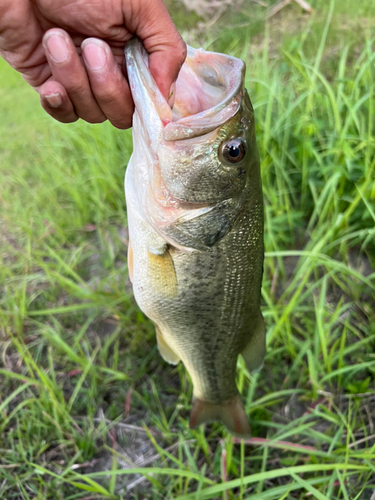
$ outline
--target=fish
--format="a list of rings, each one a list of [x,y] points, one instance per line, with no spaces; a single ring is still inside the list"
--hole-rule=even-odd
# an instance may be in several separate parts
[[[139,307],[155,326],[158,349],[165,361],[173,365],[183,363],[193,383],[193,398],[189,425],[192,430],[205,423],[219,421],[235,436],[250,437],[251,430],[236,383],[237,356],[241,355],[249,372],[259,370],[262,366],[266,351],[265,326],[260,306],[264,254],[263,235],[263,201],[259,158],[255,136],[254,111],[245,86],[245,62],[232,56],[188,47],[186,59],[180,71],[173,94],[168,102],[160,92],[148,68],[148,56],[140,40],[134,36],[125,46],[125,55],[128,78],[135,106],[132,125],[133,151],[125,174],[125,189],[129,233],[128,268],[135,299]]]

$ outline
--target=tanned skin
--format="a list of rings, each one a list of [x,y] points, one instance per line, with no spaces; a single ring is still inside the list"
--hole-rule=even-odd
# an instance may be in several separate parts
[[[151,73],[164,96],[168,99],[186,55],[186,47],[176,29],[162,0],[0,0],[0,55],[39,93],[43,108],[56,120],[66,123],[73,122],[80,118],[91,123],[99,123],[108,119],[116,128],[125,129],[130,127],[134,107],[124,67],[124,45],[135,34],[142,40],[149,55]]]

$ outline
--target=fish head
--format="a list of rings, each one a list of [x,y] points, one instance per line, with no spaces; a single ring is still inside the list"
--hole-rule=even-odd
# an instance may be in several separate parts
[[[171,239],[171,225],[177,225],[204,216],[216,208],[225,215],[225,211],[231,211],[224,225],[229,228],[244,199],[244,192],[248,190],[252,170],[259,166],[255,137],[253,109],[244,85],[245,63],[238,58],[188,47],[187,58],[182,67],[171,98],[173,105],[172,109],[156,86],[147,66],[147,55],[138,39],[131,39],[126,49],[127,70],[136,110],[133,119],[133,137],[136,166],[139,172],[138,194],[145,214],[156,231],[178,247],[199,247]],[[221,229],[217,232],[220,240],[225,234],[226,230]],[[218,239],[208,238],[213,245]]]

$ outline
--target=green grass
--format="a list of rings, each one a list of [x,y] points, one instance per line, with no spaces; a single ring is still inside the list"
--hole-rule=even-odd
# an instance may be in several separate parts
[[[374,97],[375,62],[372,2],[364,2],[356,11],[349,2],[341,2],[332,13],[317,0],[315,17],[303,16],[296,5],[288,8],[264,26],[260,6],[249,29],[235,27],[235,12],[202,31],[194,14],[189,42],[242,57],[248,62],[247,85],[255,110],[264,189],[266,254],[263,290],[263,311],[268,327],[268,350],[264,370],[252,377],[239,359],[238,382],[253,429],[253,440],[241,444],[232,439],[218,423],[192,432],[188,428],[192,386],[184,368],[166,365],[157,352],[154,329],[135,304],[127,274],[127,237],[123,177],[132,148],[131,133],[115,130],[108,124],[92,126],[86,124],[60,125],[43,114],[36,94],[0,61],[0,335],[0,499],[118,499],[235,500],[348,499],[369,500],[375,489],[375,182]]]

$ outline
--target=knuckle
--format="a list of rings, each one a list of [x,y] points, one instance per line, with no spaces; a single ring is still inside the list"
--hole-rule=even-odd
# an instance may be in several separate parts
[[[174,60],[181,66],[186,59],[187,55],[187,48],[186,44],[183,40],[179,34],[177,42],[170,46],[170,48],[171,54]]]
[[[64,86],[70,98],[73,98],[79,100],[83,100],[85,99],[87,95],[89,95],[90,91],[88,82],[67,81]]]
[[[111,124],[115,127],[119,129],[124,130],[128,129],[132,127],[132,118],[126,118],[122,117],[121,120],[111,119],[110,120]]]
[[[187,54],[187,47],[185,42],[180,37],[179,52],[179,58],[181,63],[182,63],[186,60]]]
[[[84,117],[86,118],[80,117],[85,121],[91,124],[98,124],[102,123],[106,121],[106,117],[104,116],[95,116],[93,117]]]
[[[70,113],[69,114],[63,113],[59,113],[54,110],[53,111],[46,109],[44,110],[53,118],[57,121],[61,122],[62,123],[73,123],[77,121],[79,117],[74,114]]]
[[[78,118],[75,114],[74,116],[68,115],[70,116],[58,117],[53,117],[57,120],[63,123],[73,123],[77,121],[78,121],[79,117]]]
[[[42,98],[41,103],[42,107],[46,113],[50,115],[53,119],[62,123],[72,123],[78,120],[78,116],[73,112],[75,111],[64,109],[65,108],[59,109],[50,107]]]
[[[122,92],[122,85],[118,85],[118,83],[114,81],[115,82],[108,82],[106,86],[99,85],[95,87],[93,92],[95,97],[98,101],[104,105],[108,106],[109,105],[114,106],[119,105],[123,105],[124,100],[124,96]]]

